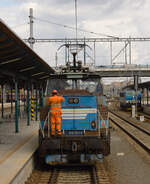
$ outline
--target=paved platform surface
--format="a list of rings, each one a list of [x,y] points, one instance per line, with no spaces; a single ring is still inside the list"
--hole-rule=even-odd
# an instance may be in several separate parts
[[[127,136],[120,132],[118,128],[116,128],[111,130],[111,154],[107,157],[105,157],[107,163],[107,167],[110,172],[109,173],[110,175],[113,179],[112,184],[150,184],[150,165],[149,158],[146,158],[146,157],[143,150],[138,148],[135,144],[127,139]]]
[[[37,148],[38,146],[38,133],[39,121],[31,121],[31,122],[30,126],[27,126],[27,122],[26,119],[20,119],[19,122],[19,133],[15,133],[15,123],[16,122],[7,120],[8,121],[3,120],[3,121],[0,125],[0,184],[9,184],[15,175],[23,166],[33,154]]]

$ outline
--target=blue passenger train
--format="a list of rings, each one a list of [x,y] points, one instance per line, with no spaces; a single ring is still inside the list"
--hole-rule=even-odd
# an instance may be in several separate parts
[[[84,94],[82,90],[78,91],[78,93],[71,90],[70,93],[67,90],[67,93],[63,92],[63,96],[66,100],[62,103],[61,118],[61,128],[62,136],[57,136],[50,137],[50,129],[49,116],[47,116],[48,107],[44,107],[41,111],[41,122],[39,132],[39,156],[41,160],[45,159],[47,164],[53,164],[71,162],[76,161],[85,162],[91,160],[96,160],[102,156],[108,155],[110,152],[110,137],[108,117],[108,111],[105,100],[105,96],[96,96],[89,94]]]
[[[120,108],[126,110],[131,110],[133,104],[134,106],[136,103],[136,98],[137,100],[137,105],[138,109],[141,109],[141,102],[142,94],[139,90],[137,93],[137,97],[136,94],[135,90],[127,90],[120,93]]]

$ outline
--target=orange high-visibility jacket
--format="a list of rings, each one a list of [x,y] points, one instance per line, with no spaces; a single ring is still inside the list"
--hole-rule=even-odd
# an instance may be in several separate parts
[[[63,100],[65,99],[61,96],[53,95],[55,96],[50,97],[48,100],[50,107],[50,111],[52,112],[56,112],[61,111],[61,102],[65,101]]]

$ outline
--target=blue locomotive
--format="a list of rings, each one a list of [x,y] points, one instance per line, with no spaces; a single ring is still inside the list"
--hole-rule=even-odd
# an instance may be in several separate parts
[[[133,104],[134,106],[136,103],[136,98],[137,100],[137,105],[138,109],[141,109],[141,102],[142,94],[139,90],[137,93],[137,96],[135,90],[127,90],[120,93],[120,108],[126,110],[131,110]]]
[[[67,95],[63,94],[65,100],[62,104],[61,121],[61,128],[62,136],[57,136],[50,137],[50,129],[49,116],[46,115],[48,111],[48,107],[45,106],[41,111],[41,120],[39,132],[39,154],[40,160],[45,160],[49,164],[53,164],[71,162],[76,161],[85,162],[91,160],[96,160],[102,156],[102,155],[107,156],[110,152],[110,137],[108,117],[108,111],[105,100],[105,96],[94,96],[86,93],[86,96],[81,90],[78,94],[76,91],[73,95],[72,89],[70,95],[67,90]]]

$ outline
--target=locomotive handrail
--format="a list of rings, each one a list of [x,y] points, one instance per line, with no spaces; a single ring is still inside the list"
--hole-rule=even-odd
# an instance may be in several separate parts
[[[47,114],[46,119],[44,120],[44,124],[42,129],[42,126],[39,127],[41,128],[42,134],[43,135],[43,139],[45,137],[44,128],[47,121],[47,124],[48,124],[48,137],[50,137],[50,113],[48,112],[48,114]],[[41,124],[40,125],[41,125]]]
[[[43,129],[41,123],[40,124],[40,128],[44,139],[45,136],[44,131],[45,124],[47,120],[48,122],[48,115],[47,115],[45,120],[44,121]]]
[[[100,137],[100,111],[98,109],[98,123],[99,121],[98,126],[98,133]]]
[[[50,113],[48,112],[47,120],[48,122],[48,137],[50,137]]]
[[[90,106],[62,106],[62,110],[64,108],[69,108],[67,109],[72,108],[94,108]]]
[[[100,112],[99,110],[98,113],[99,116],[100,118],[101,117],[101,120],[104,121],[103,117]],[[99,133],[100,136],[100,119],[99,117],[99,125],[98,129]],[[108,113],[107,120],[109,120],[109,115]],[[108,132],[107,127],[106,129],[106,135]]]

